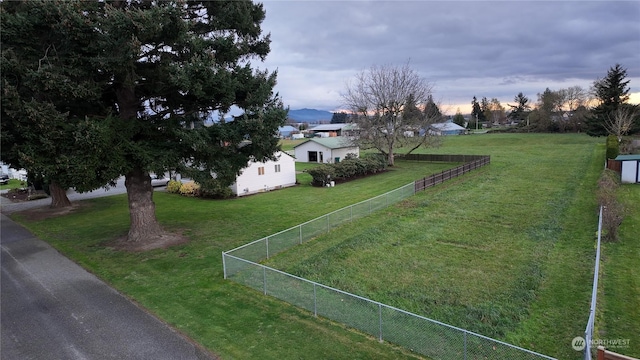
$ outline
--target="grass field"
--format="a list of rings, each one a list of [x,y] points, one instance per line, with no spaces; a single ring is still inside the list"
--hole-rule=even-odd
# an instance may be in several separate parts
[[[0,190],[10,189],[14,189],[21,188],[26,186],[26,183],[17,179],[10,179],[8,183],[6,184],[0,185]]]
[[[414,312],[424,314],[561,359],[581,358],[570,346],[571,339],[584,331],[588,315],[594,254],[593,243],[597,221],[594,191],[604,157],[603,140],[580,135],[503,134],[448,137],[443,147],[424,152],[491,155],[491,165],[424,192],[396,206],[325,237],[277,258],[277,265],[316,280]],[[412,353],[376,341],[241,286],[222,280],[221,252],[388,191],[453,165],[400,162],[396,168],[383,174],[329,188],[310,188],[308,174],[298,174],[301,186],[239,199],[211,201],[156,192],[157,217],[167,229],[186,233],[193,241],[172,249],[133,254],[114,251],[107,242],[127,232],[129,222],[125,195],[85,201],[80,211],[63,217],[33,222],[17,214],[13,217],[71,258],[224,359],[324,359],[328,358],[377,359],[412,358]],[[640,315],[632,310],[630,316],[605,293],[599,330],[611,332],[619,327],[621,339],[637,329]],[[640,248],[632,234],[625,240],[606,249],[618,248],[617,264],[632,276],[637,274],[633,256],[626,251]],[[637,301],[638,283],[620,276],[620,297]],[[637,232],[637,222],[624,220],[622,233]],[[606,263],[606,277],[619,271]],[[627,190],[637,197],[638,187]],[[631,215],[638,219],[638,210]]]

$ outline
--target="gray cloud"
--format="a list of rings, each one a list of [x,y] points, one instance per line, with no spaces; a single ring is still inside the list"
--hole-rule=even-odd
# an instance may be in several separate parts
[[[546,88],[557,89],[577,85],[588,89],[595,79],[605,76],[608,69],[617,63],[627,68],[632,92],[640,92],[640,2],[634,1],[264,1],[267,16],[262,29],[271,34],[272,50],[262,68],[278,69],[278,91],[292,108],[309,107],[331,110],[340,107],[340,93],[344,90],[346,82],[358,72],[374,65],[390,64],[399,65],[408,61],[424,77],[435,84],[434,97],[444,104],[468,104],[473,96],[494,98],[508,103],[520,91],[533,100]]]

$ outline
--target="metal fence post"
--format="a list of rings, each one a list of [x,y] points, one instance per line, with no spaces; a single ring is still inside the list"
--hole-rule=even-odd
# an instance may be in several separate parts
[[[378,304],[379,310],[379,342],[383,342],[382,324],[382,304]]]
[[[266,272],[266,267],[263,267],[263,287],[264,295],[267,295],[267,289]]]
[[[317,300],[316,287],[316,283],[313,283],[313,288],[314,298],[313,296],[314,302],[314,316],[317,317]]]
[[[468,332],[464,331],[464,360],[468,359],[467,358],[467,333]]]
[[[266,237],[266,258],[269,259],[269,237]]]
[[[225,252],[222,252],[223,271],[224,275],[224,279],[227,279],[226,261],[225,256]]]

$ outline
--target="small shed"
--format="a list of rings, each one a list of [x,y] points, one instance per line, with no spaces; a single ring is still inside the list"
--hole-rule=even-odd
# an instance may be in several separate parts
[[[233,192],[238,196],[248,195],[287,187],[294,186],[296,182],[296,178],[295,161],[293,157],[285,152],[280,151],[276,153],[277,160],[262,162],[250,161],[247,166],[236,179],[236,182],[230,186]]]
[[[621,155],[617,156],[615,160],[621,162],[621,183],[640,183],[640,154],[636,154],[634,155]]]
[[[326,138],[312,138],[294,147],[296,161],[302,162],[323,163],[337,163],[344,159],[346,155],[352,153],[359,157],[359,147],[353,145],[349,139],[345,137],[328,137]]]

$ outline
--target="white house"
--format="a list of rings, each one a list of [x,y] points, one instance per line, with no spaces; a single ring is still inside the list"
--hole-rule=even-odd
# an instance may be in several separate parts
[[[465,128],[456,124],[451,121],[447,121],[447,122],[431,124],[429,131],[436,135],[458,135],[463,134],[467,131]]]
[[[261,162],[251,161],[248,165],[236,179],[236,182],[230,186],[232,190],[237,196],[242,196],[296,185],[295,159],[287,153],[281,151],[276,153],[277,161],[273,161]]]
[[[347,154],[354,154],[359,157],[359,147],[352,145],[348,138],[342,137],[329,137],[325,138],[312,138],[294,147],[296,161],[303,162],[330,163],[335,163],[339,162],[345,158]]]
[[[617,156],[615,160],[620,161],[622,166],[621,171],[621,183],[640,183],[640,154],[637,155],[621,155]]]

